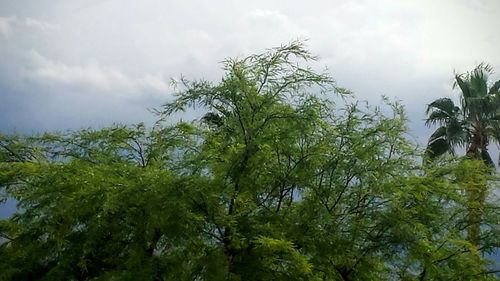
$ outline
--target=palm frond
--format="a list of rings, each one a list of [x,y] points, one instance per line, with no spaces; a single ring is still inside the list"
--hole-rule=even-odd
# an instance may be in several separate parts
[[[434,131],[430,137],[428,142],[430,143],[438,139],[442,138],[446,138],[447,134],[447,131],[445,126],[441,126]]]
[[[451,116],[456,109],[457,108],[454,103],[450,98],[441,98],[436,100],[429,104],[426,110],[426,114],[428,114],[433,111],[439,110],[447,113]]]
[[[488,79],[492,71],[491,66],[482,62],[473,70],[469,72],[461,74],[455,74],[454,88],[459,88],[461,92],[460,97],[460,107],[455,106],[450,98],[443,98],[436,100],[428,105],[426,112],[427,116],[426,125],[433,125],[438,124],[440,127],[430,136],[426,152],[427,155],[433,158],[446,153],[453,153],[454,147],[469,147],[478,148],[480,153],[479,157],[489,164],[494,164],[487,150],[488,141],[493,141],[500,145],[500,81],[497,81],[489,87]]]
[[[452,118],[448,113],[441,111],[433,111],[425,121],[425,123],[428,127],[429,126],[437,124],[443,125],[444,124],[451,118]]]
[[[430,159],[433,159],[446,153],[449,153],[454,154],[454,152],[453,148],[446,139],[442,138],[438,138],[428,143],[425,153]]]
[[[495,96],[499,96],[500,94],[500,80],[496,81],[490,88],[488,93],[490,94],[488,95]]]
[[[468,81],[469,87],[472,92],[471,92],[474,96],[476,98],[481,98],[486,96],[488,92],[487,82],[489,74],[489,66],[487,65],[479,64],[472,72],[468,74]]]
[[[465,112],[468,106],[467,102],[472,96],[468,83],[463,79],[465,75],[466,74],[462,74],[458,75],[455,75],[455,81],[453,87],[454,88],[459,87],[461,91],[461,98],[462,108]]]
[[[463,145],[466,141],[468,137],[467,136],[467,130],[463,123],[455,119],[453,119],[447,124],[446,129],[446,137],[451,146],[459,146]]]

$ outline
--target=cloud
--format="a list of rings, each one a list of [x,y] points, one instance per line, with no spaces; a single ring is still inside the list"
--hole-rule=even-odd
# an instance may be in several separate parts
[[[60,26],[46,22],[42,21],[32,18],[27,17],[20,20],[25,26],[40,30],[40,31],[44,32],[48,32],[55,31],[60,29]]]
[[[204,78],[216,82],[223,74],[219,62],[228,57],[243,57],[300,38],[310,39],[306,43],[311,52],[321,59],[311,65],[319,70],[327,66],[339,85],[353,90],[359,98],[377,102],[382,94],[401,99],[408,107],[410,117],[417,125],[422,123],[426,103],[444,95],[455,95],[450,90],[454,69],[460,72],[472,69],[478,62],[487,61],[500,73],[499,36],[495,36],[498,17],[495,12],[500,6],[498,0],[472,0],[414,1],[320,0],[311,5],[302,1],[244,1],[220,0],[217,5],[201,0],[168,2],[155,0],[132,1],[125,3],[118,1],[58,0],[49,5],[40,0],[26,6],[19,1],[0,1],[0,58],[0,93],[4,108],[2,118],[4,127],[20,126],[14,111],[25,109],[21,114],[32,114],[34,120],[41,122],[35,126],[42,129],[47,124],[63,128],[70,123],[60,123],[75,116],[70,126],[97,124],[102,120],[120,121],[136,112],[135,121],[149,116],[140,109],[159,105],[170,97],[169,78],[182,75],[190,79]],[[7,104],[8,97],[15,101]]]
[[[58,25],[36,19],[35,18],[27,17],[20,18],[16,16],[11,16],[9,17],[0,17],[0,34],[5,37],[9,37],[15,30],[26,28],[32,30],[36,30],[45,33],[49,33],[53,31],[57,31],[60,30],[60,26]]]
[[[166,78],[163,74],[157,73],[155,74],[147,74],[139,79],[135,80],[135,85],[141,88],[145,89],[149,89],[160,92],[166,92],[170,90],[171,90],[169,83],[166,82]]]
[[[70,65],[58,60],[52,60],[42,55],[35,51],[32,51],[31,56],[32,67],[27,71],[29,77],[41,83],[58,84],[87,88],[102,91],[125,91],[138,94],[142,91],[165,92],[169,91],[169,85],[166,78],[161,73],[151,74],[147,74],[137,78],[127,75],[115,67],[105,66],[95,60],[91,60],[81,64]]]
[[[256,23],[267,24],[279,25],[286,26],[290,24],[290,22],[287,16],[276,10],[265,10],[257,9],[251,11],[244,17],[244,21],[248,21],[247,22],[252,24]]]
[[[0,34],[4,36],[4,37],[8,37],[11,33],[12,31],[11,22],[10,18],[2,17],[0,17]]]

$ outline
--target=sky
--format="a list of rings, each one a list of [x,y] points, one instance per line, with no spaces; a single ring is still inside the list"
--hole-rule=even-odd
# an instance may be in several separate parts
[[[403,101],[410,119],[411,134],[417,142],[424,143],[431,131],[423,125],[425,106],[434,99],[445,96],[458,97],[452,89],[453,73],[467,72],[484,60],[500,72],[500,37],[497,30],[500,25],[500,0],[392,1],[388,0],[366,1],[269,1],[202,0],[184,1],[146,0],[139,1],[111,0],[0,0],[0,132],[29,134],[46,131],[99,127],[117,123],[153,122],[156,118],[148,110],[172,99],[173,89],[168,81],[181,77],[218,81],[223,75],[220,62],[229,57],[242,57],[284,44],[296,39],[306,39],[308,49],[320,59],[312,65],[319,70],[328,69],[339,85],[352,90],[358,99],[378,104],[382,95]]]

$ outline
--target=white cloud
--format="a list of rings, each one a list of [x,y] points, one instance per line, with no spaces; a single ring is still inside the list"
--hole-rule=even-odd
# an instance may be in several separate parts
[[[53,31],[59,31],[61,26],[47,22],[30,17],[26,17],[20,18],[16,16],[11,16],[9,17],[0,17],[0,34],[5,37],[9,37],[12,33],[18,29],[27,28],[27,29],[36,30],[45,33],[49,33]]]
[[[30,55],[32,64],[28,72],[29,76],[39,82],[57,84],[63,84],[73,86],[87,87],[92,89],[104,91],[117,91],[124,90],[128,93],[133,93],[138,94],[142,91],[167,92],[169,88],[167,80],[162,74],[147,74],[138,78],[127,75],[115,67],[101,65],[97,60],[91,60],[81,64],[70,65],[58,60],[52,60],[42,55],[35,51]]]
[[[0,34],[4,36],[4,37],[8,37],[11,34],[12,30],[11,23],[11,19],[6,17],[0,17]]]
[[[272,24],[277,25],[281,25],[286,26],[290,24],[289,20],[285,15],[280,12],[276,10],[265,10],[257,9],[249,12],[244,18],[244,20],[249,22],[250,23]]]
[[[166,81],[166,77],[162,74],[158,73],[154,74],[147,74],[143,77],[138,79],[134,82],[134,84],[141,88],[146,89],[152,90],[165,93],[171,90],[171,89]]]
[[[268,9],[250,9],[242,13],[234,24],[229,28],[228,36],[218,37],[223,40],[225,45],[233,47],[231,51],[240,55],[247,55],[258,52],[262,52],[265,49],[278,46],[286,43],[292,40],[299,39],[306,39],[314,36],[307,30],[308,26],[301,24],[298,18],[292,18],[288,12],[274,7],[268,7]]]
[[[60,29],[60,26],[43,21],[28,17],[18,20],[18,22],[22,22],[25,26],[40,30],[40,31],[44,32],[48,32],[55,31]]]

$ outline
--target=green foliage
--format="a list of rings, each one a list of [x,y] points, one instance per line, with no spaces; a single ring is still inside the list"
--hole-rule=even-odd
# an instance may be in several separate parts
[[[100,130],[84,130],[67,134],[48,134],[36,137],[1,137],[0,182],[7,196],[16,198],[20,210],[11,218],[1,222],[0,232],[5,241],[0,245],[0,278],[7,280],[495,280],[485,269],[485,261],[476,254],[477,249],[466,240],[464,232],[468,205],[463,196],[463,184],[487,177],[475,162],[439,162],[423,168],[417,164],[418,150],[405,138],[406,118],[401,105],[385,100],[378,108],[345,99],[345,105],[338,106],[322,94],[349,93],[336,86],[329,76],[300,65],[314,58],[297,42],[257,55],[225,62],[226,76],[216,85],[203,81],[183,81],[176,99],[157,110],[160,120],[154,128],[146,129],[144,125],[111,127]],[[163,122],[173,113],[191,106],[201,106],[207,113],[197,121],[166,126]],[[491,250],[498,241],[498,222],[494,204],[484,213],[489,235],[485,250]],[[467,178],[460,172],[464,165],[476,166],[479,178]]]
[[[427,125],[440,125],[429,139],[426,156],[432,159],[447,153],[455,154],[454,147],[465,147],[466,158],[481,160],[489,166],[495,167],[488,150],[490,142],[500,143],[500,80],[492,84],[488,79],[493,70],[489,65],[481,63],[471,72],[455,75],[455,82],[454,86],[460,89],[460,106],[456,106],[450,98],[440,98],[429,104],[426,113],[428,114]],[[464,182],[465,194],[468,199],[468,241],[481,248],[481,224],[484,216],[485,202],[489,190],[485,178],[478,178],[479,173],[474,165],[469,165],[467,169],[461,169],[463,173],[462,177],[470,177]]]
[[[489,164],[494,164],[488,152],[488,146],[491,141],[499,143],[500,131],[500,80],[493,83],[488,80],[493,71],[489,65],[481,63],[473,71],[462,74],[456,74],[454,87],[460,88],[460,106],[458,106],[449,98],[440,98],[429,104],[426,113],[428,114],[427,125],[438,125],[440,126],[430,138],[428,145],[427,153],[429,157],[434,158],[448,152],[454,153],[454,147],[458,146],[466,148],[466,152],[469,157],[483,160]]]

